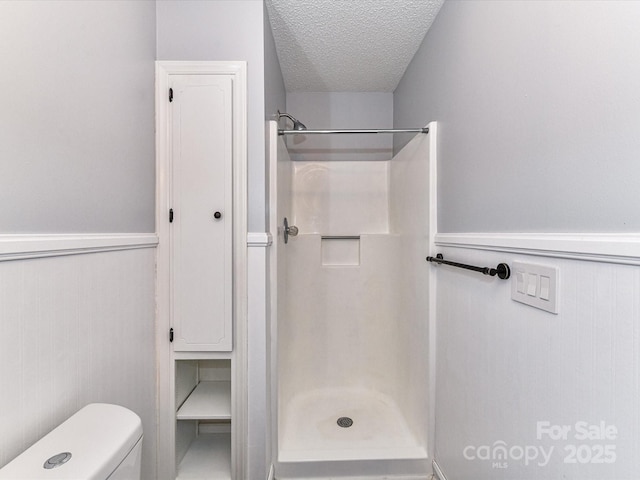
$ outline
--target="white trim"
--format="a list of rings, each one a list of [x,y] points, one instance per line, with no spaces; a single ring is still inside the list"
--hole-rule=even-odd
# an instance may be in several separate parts
[[[272,463],[275,477],[275,464],[277,464],[278,436],[278,415],[277,410],[278,390],[277,361],[276,353],[277,347],[277,310],[278,276],[277,266],[278,246],[277,238],[278,222],[278,165],[278,146],[281,141],[277,133],[278,127],[276,120],[266,121],[266,150],[268,166],[267,170],[268,200],[269,212],[267,229],[272,237],[276,239],[265,258],[267,262],[267,284],[266,335],[267,344],[266,357],[267,366],[266,407],[267,421],[266,428],[267,432],[265,446],[268,461]]]
[[[437,142],[438,124],[435,120],[426,125],[429,130],[429,189],[429,239],[431,247],[437,234],[438,218],[438,195],[437,188],[438,184],[437,179],[438,179]]]
[[[246,61],[156,61],[157,71],[161,71],[169,75],[192,75],[225,74],[236,75],[241,87],[246,86]],[[159,93],[164,96],[169,90],[164,90]],[[246,106],[246,102],[242,101],[241,107]]]
[[[428,310],[427,314],[428,326],[428,358],[429,366],[428,387],[429,405],[427,431],[427,451],[429,458],[433,458],[435,449],[436,395],[436,377],[437,327],[436,310],[437,286],[435,269],[429,269],[428,278]],[[429,174],[428,182],[429,194],[428,217],[428,233],[429,251],[433,251],[435,237],[437,230],[438,194],[437,189],[438,183],[437,166],[438,168],[437,145],[438,124],[435,120],[426,125],[429,129]]]
[[[248,448],[248,396],[249,392],[248,381],[248,253],[246,245],[248,216],[248,119],[247,64],[244,60],[235,62],[215,62],[229,72],[233,71],[234,78],[233,97],[234,148],[233,159],[233,218],[234,222],[233,241],[233,262],[234,288],[233,292],[234,312],[234,330],[235,334],[232,367],[232,380],[236,383],[232,388],[232,470],[233,478],[245,478],[247,474]]]
[[[166,102],[169,85],[169,72],[157,61],[155,66],[156,96],[155,102],[156,120],[156,229],[160,240],[156,257],[156,345],[158,393],[156,397],[157,411],[157,476],[158,480],[173,480],[176,476],[175,447],[175,405],[172,397],[173,387],[174,363],[171,356],[171,347],[168,342],[167,333],[170,327],[169,304],[170,274],[168,257],[170,253],[169,242],[170,236],[167,218],[170,206],[169,196],[171,179],[169,166],[171,147],[171,139],[169,121],[169,107]]]
[[[447,480],[447,479],[442,470],[439,466],[435,459],[432,463],[432,465],[434,473],[438,480]]]
[[[0,261],[41,258],[46,257],[94,253],[121,250],[127,250],[143,248],[155,248],[158,243],[158,237],[153,233],[129,233],[125,234],[52,234],[0,235]]]
[[[632,265],[640,265],[640,234],[634,234],[576,233],[572,234],[552,233],[545,234],[541,233],[532,234],[526,233],[438,233],[435,239],[435,245],[442,247],[453,247],[497,251],[522,254],[573,259]]]
[[[270,233],[266,232],[249,232],[247,235],[247,247],[266,247],[272,245],[272,237]]]

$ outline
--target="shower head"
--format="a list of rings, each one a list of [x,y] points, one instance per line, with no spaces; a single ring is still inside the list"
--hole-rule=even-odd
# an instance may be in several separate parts
[[[293,123],[293,130],[295,130],[302,131],[307,129],[307,127],[301,122],[288,113],[281,113],[278,109],[277,113],[278,117],[278,120],[283,117],[289,118]]]

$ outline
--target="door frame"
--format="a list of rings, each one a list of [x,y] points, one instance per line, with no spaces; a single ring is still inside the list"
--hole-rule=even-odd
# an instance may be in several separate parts
[[[248,411],[247,360],[247,66],[245,61],[156,61],[155,88],[156,122],[156,231],[159,239],[156,262],[156,328],[158,437],[157,442],[157,478],[163,480],[174,480],[176,470],[174,450],[175,446],[175,407],[174,370],[175,360],[183,358],[231,358],[232,370],[232,404],[231,408],[232,424],[232,475],[234,479],[244,479],[246,471],[247,421]],[[216,353],[174,352],[169,341],[170,317],[170,262],[169,199],[170,191],[171,119],[169,107],[169,87],[171,75],[227,75],[232,77],[233,89],[233,115],[232,190],[233,240],[232,244],[233,310],[233,352]]]

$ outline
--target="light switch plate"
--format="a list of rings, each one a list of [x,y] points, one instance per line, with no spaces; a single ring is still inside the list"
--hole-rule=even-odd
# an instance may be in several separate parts
[[[549,312],[554,314],[558,314],[558,294],[559,272],[559,268],[543,265],[526,263],[522,262],[513,262],[512,268],[513,274],[511,278],[511,298],[515,301],[523,303]]]

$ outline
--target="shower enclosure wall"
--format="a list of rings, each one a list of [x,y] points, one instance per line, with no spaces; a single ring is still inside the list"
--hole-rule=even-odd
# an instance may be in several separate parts
[[[270,230],[273,237],[270,265],[272,291],[270,323],[271,453],[276,478],[325,478],[343,476],[426,479],[431,471],[433,332],[430,322],[430,267],[424,259],[430,252],[435,192],[430,188],[435,167],[435,124],[430,125],[430,134],[419,134],[390,161],[368,161],[365,152],[361,161],[290,161],[284,137],[278,137],[276,122],[270,122]],[[284,242],[283,223],[285,217],[300,233]]]

